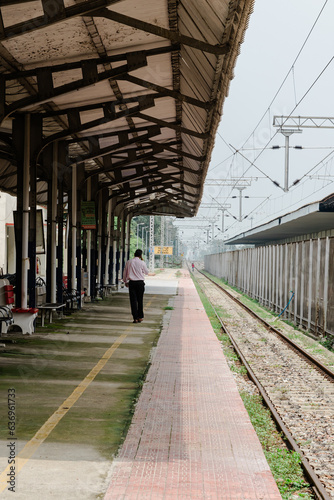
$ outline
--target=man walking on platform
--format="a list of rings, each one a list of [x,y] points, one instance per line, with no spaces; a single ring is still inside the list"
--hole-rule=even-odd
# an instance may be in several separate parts
[[[143,307],[143,297],[145,288],[144,275],[147,275],[149,272],[145,263],[142,258],[142,250],[138,248],[135,252],[134,257],[127,262],[124,270],[123,279],[125,286],[129,288],[129,294],[132,316],[133,314],[133,323],[138,323],[142,322],[144,316]]]

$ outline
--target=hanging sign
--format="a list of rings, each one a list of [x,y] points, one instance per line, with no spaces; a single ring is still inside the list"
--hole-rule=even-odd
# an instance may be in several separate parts
[[[82,201],[81,204],[81,224],[83,229],[96,229],[95,208],[95,201]]]
[[[154,253],[160,255],[173,255],[173,247],[171,246],[162,246],[164,247],[159,246],[155,246],[154,249]]]

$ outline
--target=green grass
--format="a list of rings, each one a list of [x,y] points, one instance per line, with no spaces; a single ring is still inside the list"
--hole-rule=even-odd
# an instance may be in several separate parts
[[[299,454],[289,450],[282,445],[281,438],[271,417],[270,411],[263,406],[262,399],[260,395],[251,395],[242,391],[241,396],[250,417],[251,422],[259,438],[269,465],[277,484],[283,499],[288,500],[293,495],[298,494],[299,498],[310,499],[315,498],[310,494],[309,485],[304,479],[303,472],[301,466],[301,460]]]
[[[285,445],[281,434],[277,429],[269,410],[265,407],[261,396],[257,394],[253,395],[246,392],[241,392],[241,396],[253,426],[258,436],[270,468],[278,487],[283,500],[296,499],[312,500],[314,497],[310,489],[309,485],[304,479],[303,471],[301,465],[301,460],[298,453],[288,450]],[[231,371],[238,373],[241,375],[246,375],[247,371],[245,367],[241,365],[237,355],[233,349],[230,341],[228,335],[222,332],[220,323],[216,317],[212,306],[201,290],[195,278],[192,276],[196,288],[202,301],[204,307],[219,341],[220,341],[225,355],[230,361],[234,362],[230,367]]]
[[[334,337],[332,336],[325,338],[324,340],[320,341],[320,344],[332,352],[334,352]]]

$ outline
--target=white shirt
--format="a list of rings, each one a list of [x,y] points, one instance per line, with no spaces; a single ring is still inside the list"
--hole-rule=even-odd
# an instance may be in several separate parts
[[[144,275],[147,275],[149,271],[148,270],[146,265],[145,262],[138,257],[134,257],[134,258],[127,261],[124,271],[123,276],[123,280],[126,284],[129,281],[137,281],[144,280]]]

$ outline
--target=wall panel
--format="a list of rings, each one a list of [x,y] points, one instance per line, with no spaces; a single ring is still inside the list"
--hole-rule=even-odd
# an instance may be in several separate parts
[[[291,321],[297,325],[308,329],[319,336],[329,333],[334,334],[334,237],[327,237],[277,245],[271,245],[204,256],[204,269],[218,277],[226,280],[229,284],[237,287],[243,292]],[[293,297],[289,305],[287,304],[293,293]]]

